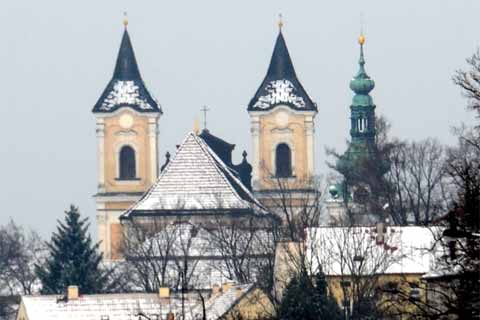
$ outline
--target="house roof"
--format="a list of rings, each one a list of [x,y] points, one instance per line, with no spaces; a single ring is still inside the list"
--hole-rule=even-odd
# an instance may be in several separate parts
[[[65,300],[59,295],[31,296],[23,296],[20,304],[29,320],[62,320],[66,319],[75,320],[105,319],[116,320],[126,320],[137,319],[139,311],[153,319],[166,319],[168,312],[173,312],[177,320],[181,318],[182,299],[180,294],[173,294],[168,298],[160,298],[158,294],[140,293],[126,293],[124,294],[103,294],[81,295],[76,300]],[[205,301],[207,320],[213,320],[218,319],[231,309],[238,301],[243,296],[249,291],[252,285],[245,285],[233,286],[224,292],[212,296]],[[201,304],[197,293],[185,294],[185,320],[197,319],[203,315]]]
[[[435,268],[438,252],[435,245],[437,241],[436,236],[438,232],[437,228],[431,228],[418,226],[386,227],[384,241],[377,245],[377,233],[374,227],[324,227],[308,229],[307,242],[306,246],[309,250],[309,256],[314,264],[320,263],[325,274],[332,276],[349,275],[359,271],[351,269],[359,266],[353,266],[352,259],[355,256],[361,257],[362,261],[361,273],[366,274],[426,274]]]
[[[298,79],[289,54],[285,40],[281,31],[280,31],[276,40],[275,46],[267,73],[262,83],[254,96],[251,100],[248,106],[248,111],[259,111],[271,109],[278,105],[286,105],[295,110],[310,111],[317,111],[316,105],[307,93]]]
[[[266,213],[266,209],[256,200],[250,192],[228,168],[213,150],[200,138],[195,133],[190,132],[178,148],[175,154],[153,185],[144,195],[141,199],[122,215],[121,219],[129,218],[133,216],[175,214],[210,214],[215,211],[222,212],[229,211],[233,212]]]
[[[229,312],[242,298],[254,288],[254,285],[250,284],[240,285],[232,286],[224,292],[213,296],[205,302],[205,311],[207,320],[213,320],[218,319]],[[196,309],[194,309],[194,314],[202,314],[199,309],[203,306],[197,305]]]
[[[125,29],[122,39],[113,76],[109,83],[92,110],[93,113],[108,113],[113,112],[122,107],[129,107],[139,112],[150,112],[163,113],[158,103],[147,89],[141,76],[135,56],[128,31]]]

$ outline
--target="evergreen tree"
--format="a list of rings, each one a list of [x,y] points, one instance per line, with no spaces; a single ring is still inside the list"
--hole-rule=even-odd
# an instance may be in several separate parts
[[[80,215],[77,207],[71,205],[70,210],[65,212],[66,214],[64,222],[58,222],[57,232],[53,234],[51,240],[47,245],[49,254],[45,262],[41,265],[36,265],[36,273],[42,284],[42,294],[60,294],[65,292],[66,288],[70,285],[77,285],[82,293],[94,293],[103,291],[108,276],[99,267],[102,257],[97,251],[99,244],[92,244],[92,239],[87,233],[89,225],[86,218],[80,220]]]
[[[314,277],[315,285],[310,277],[304,272],[300,273],[291,280],[284,293],[284,296],[279,309],[279,319],[283,320],[298,319],[311,320],[326,319],[331,320],[342,319],[342,314],[340,309],[334,298],[328,293],[328,286],[324,275],[321,271]]]
[[[328,284],[325,278],[325,274],[321,271],[315,275],[315,281],[316,285],[315,289],[316,299],[316,304],[318,312],[318,319],[324,319],[333,320],[342,319],[342,312],[339,307],[336,300],[333,296],[329,294],[328,289]]]

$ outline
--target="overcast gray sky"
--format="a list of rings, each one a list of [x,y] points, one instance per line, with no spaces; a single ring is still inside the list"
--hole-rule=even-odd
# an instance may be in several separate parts
[[[362,12],[365,20],[367,73],[377,82],[372,93],[378,112],[388,117],[393,124],[392,134],[407,139],[420,139],[433,136],[445,143],[455,143],[448,128],[472,117],[464,108],[466,102],[450,80],[454,70],[465,66],[464,59],[472,54],[479,45],[480,0],[326,1],[227,1],[223,0],[207,1],[45,1],[5,0],[0,4],[0,97],[0,135],[2,139],[0,176],[2,180],[0,224],[6,223],[11,216],[18,223],[34,228],[46,237],[55,229],[56,221],[71,202],[92,220],[92,232],[96,234],[94,193],[97,189],[95,123],[91,108],[110,79],[123,30],[122,13],[127,9],[130,21],[129,31],[144,80],[151,92],[163,106],[164,114],[160,121],[160,159],[193,128],[194,118],[201,115],[200,109],[203,104],[210,106],[209,127],[212,132],[237,145],[236,160],[244,149],[250,150],[250,129],[246,106],[265,75],[277,33],[276,21],[279,11],[284,15],[284,34],[298,75],[307,91],[318,104],[319,112],[316,118],[316,162],[319,173],[326,173],[324,147],[329,145],[343,151],[349,128],[349,107],[352,95],[347,83],[357,71],[358,47],[357,40]]]

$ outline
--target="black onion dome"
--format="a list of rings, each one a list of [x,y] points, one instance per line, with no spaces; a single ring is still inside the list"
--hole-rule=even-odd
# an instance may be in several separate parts
[[[161,107],[147,89],[141,77],[129,35],[125,28],[119,51],[113,76],[106,88],[92,110],[95,113],[108,113],[113,112],[122,107],[129,107],[139,112],[157,112],[162,113]]]
[[[268,110],[273,108],[278,105],[286,105],[296,110],[313,111],[317,111],[316,105],[309,96],[298,79],[283,36],[282,32],[279,32],[275,45],[270,64],[265,78],[254,96],[251,100],[248,106],[248,111],[263,110]]]

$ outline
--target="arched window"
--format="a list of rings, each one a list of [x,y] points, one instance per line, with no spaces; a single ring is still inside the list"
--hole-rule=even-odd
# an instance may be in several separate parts
[[[292,176],[292,168],[291,161],[292,163],[291,155],[291,151],[288,145],[284,143],[282,143],[277,146],[275,155],[276,177],[288,177]]]
[[[124,180],[130,180],[136,178],[136,165],[135,152],[133,148],[129,146],[123,146],[120,151],[119,158],[119,179]]]

